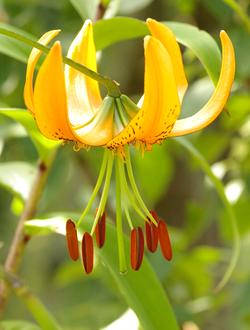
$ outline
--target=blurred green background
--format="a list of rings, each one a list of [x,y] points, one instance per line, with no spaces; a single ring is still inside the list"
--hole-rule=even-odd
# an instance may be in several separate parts
[[[174,141],[168,140],[161,146],[156,146],[142,158],[139,152],[134,153],[135,174],[143,196],[150,209],[155,209],[169,225],[174,251],[174,260],[168,264],[164,262],[159,252],[148,257],[165,289],[173,306],[179,322],[185,330],[196,330],[195,325],[186,322],[194,322],[200,329],[231,330],[235,329],[246,330],[250,328],[250,264],[249,260],[250,246],[250,120],[250,32],[238,14],[229,7],[226,1],[218,0],[209,1],[203,0],[176,1],[172,0],[150,0],[130,1],[122,0],[118,15],[131,16],[144,20],[149,17],[164,21],[176,21],[189,23],[207,31],[218,41],[219,31],[224,28],[230,36],[235,46],[237,62],[236,80],[226,110],[213,125],[201,132],[188,137],[211,165],[213,170],[223,183],[228,197],[236,213],[241,237],[241,255],[235,271],[228,285],[217,295],[213,291],[230,259],[232,236],[225,211],[215,192],[201,170],[186,151]],[[65,329],[93,330],[103,328],[121,316],[128,308],[116,286],[102,268],[97,266],[91,276],[84,276],[81,265],[71,263],[68,258],[63,237],[56,234],[44,237],[35,237],[28,244],[19,273],[49,308]],[[35,149],[21,126],[1,116],[0,123],[0,263],[4,262],[22,207],[22,200],[6,189],[6,177],[26,178],[21,183],[20,195],[25,194],[37,160]],[[60,148],[39,207],[38,213],[81,211],[86,203],[96,179],[100,162],[101,150],[73,152],[71,145]],[[60,38],[66,50],[71,40],[82,26],[83,20],[77,11],[77,1],[57,0],[1,0],[0,5],[0,21],[20,28],[38,37],[48,30],[58,28],[63,29]],[[143,74],[144,68],[143,39],[121,42],[108,48],[100,56],[99,71],[110,76],[120,82],[122,91],[137,101],[143,91]],[[0,107],[24,107],[23,92],[26,65],[8,57],[0,54]],[[185,70],[189,81],[189,91],[184,101],[183,117],[196,112],[208,99],[213,87],[203,68],[191,51],[184,49]],[[12,293],[3,319],[14,319],[33,320],[26,309]],[[110,216],[114,215],[114,189],[111,189],[109,211]],[[240,4],[247,14],[250,9],[249,1],[240,0]],[[119,326],[113,329],[123,329]]]

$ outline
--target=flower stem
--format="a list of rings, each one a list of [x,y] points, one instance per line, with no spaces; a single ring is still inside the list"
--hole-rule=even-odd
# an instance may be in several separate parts
[[[115,169],[116,177],[116,218],[117,238],[118,245],[119,265],[119,269],[121,274],[125,274],[127,271],[126,259],[124,241],[122,223],[122,217],[121,196],[121,181],[120,164],[118,163],[122,162],[122,160],[119,155],[117,156],[116,157]]]
[[[140,206],[145,213],[145,214],[157,227],[157,223],[156,221],[151,214],[147,208],[140,194],[135,181],[134,177],[131,163],[130,154],[128,149],[127,147],[125,151],[126,155],[126,166],[131,186],[139,204],[140,204]],[[146,221],[146,218],[145,219]]]
[[[84,210],[77,223],[77,226],[80,226],[81,223],[85,217],[91,207],[98,192],[100,188],[103,181],[104,176],[107,165],[108,159],[108,151],[105,149],[103,157],[102,163],[97,181],[94,189],[86,207]]]
[[[215,289],[216,292],[220,291],[228,282],[236,266],[239,257],[240,251],[240,239],[236,216],[232,207],[226,196],[223,185],[219,179],[215,176],[206,160],[199,152],[187,139],[183,138],[178,138],[173,140],[178,143],[187,149],[198,163],[203,170],[211,180],[223,204],[228,215],[229,221],[231,228],[233,236],[233,250],[231,259],[223,277],[217,285]]]
[[[37,296],[35,296],[23,281],[15,275],[5,270],[4,267],[0,266],[0,278],[6,282],[12,288],[15,293],[24,303],[42,329],[58,330],[61,329],[54,318],[46,308]]]
[[[95,218],[92,228],[91,233],[92,236],[93,234],[96,226],[100,217],[103,213],[105,209],[105,206],[107,201],[109,190],[112,172],[113,166],[114,156],[112,152],[108,151],[108,158],[107,165],[106,176],[102,194],[100,202],[98,208]]]
[[[63,56],[62,58],[64,63],[70,66],[86,75],[95,80],[104,86],[107,90],[109,95],[113,97],[119,97],[121,94],[118,83],[106,76],[104,76],[96,72],[91,70],[85,66],[82,65],[68,58]],[[30,46],[38,49],[43,52],[43,53],[48,54],[50,50],[50,47],[46,46],[43,45],[27,37],[13,31],[0,27],[0,34],[4,35],[11,38],[15,39]]]
[[[38,162],[37,172],[26,203],[22,214],[20,218],[12,241],[10,247],[5,263],[4,268],[7,272],[16,273],[19,266],[24,249],[29,239],[24,232],[24,225],[25,221],[32,218],[36,212],[37,206],[43,191],[44,186],[46,182],[49,170],[53,163],[56,153],[56,148],[50,155],[46,163],[42,160]],[[8,286],[3,281],[0,285],[0,314],[4,311],[5,304],[9,294]]]

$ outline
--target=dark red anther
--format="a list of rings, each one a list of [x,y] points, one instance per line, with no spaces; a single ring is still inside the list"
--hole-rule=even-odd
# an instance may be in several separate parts
[[[68,219],[66,223],[66,236],[68,251],[70,256],[72,260],[76,261],[79,257],[78,241],[77,236],[77,231],[75,225],[75,224],[72,220]]]
[[[168,231],[166,223],[164,221],[160,220],[158,224],[158,227],[159,239],[162,253],[165,259],[166,258],[169,262],[172,258],[172,249]]]
[[[94,258],[94,254],[93,239],[91,235],[89,233],[85,232],[82,239],[82,258],[84,267],[86,274],[88,274],[92,272],[93,268]]]
[[[158,244],[158,228],[147,216],[148,221],[145,223],[146,239],[147,247],[149,251],[153,253],[154,252],[156,251]],[[157,223],[158,223],[159,220],[157,215],[155,211],[150,211],[151,214]]]
[[[151,210],[150,213],[156,221],[158,224],[159,219],[157,213],[155,211]]]
[[[153,253],[156,251],[158,244],[158,228],[155,224],[147,222],[145,224],[146,238],[146,242],[148,250]]]
[[[102,248],[104,244],[106,235],[106,212],[104,212],[100,218],[96,226],[95,231],[95,235],[97,246],[100,248]]]
[[[144,239],[143,232],[141,228],[142,227],[140,227],[132,229],[131,234],[131,240],[130,253],[131,265],[132,269],[136,271],[139,270],[140,267],[143,259],[144,251]]]

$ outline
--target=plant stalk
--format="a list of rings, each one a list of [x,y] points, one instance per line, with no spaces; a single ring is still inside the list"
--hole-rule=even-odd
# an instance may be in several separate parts
[[[86,75],[95,80],[104,86],[107,90],[109,95],[113,97],[119,97],[121,94],[119,87],[119,84],[115,81],[106,76],[104,76],[96,72],[91,70],[85,66],[82,65],[68,58],[63,56],[62,58],[64,63],[70,66]],[[22,35],[18,33],[8,30],[4,28],[0,28],[0,34],[4,35],[11,38],[15,39],[32,47],[41,50],[43,53],[48,54],[50,50],[50,47],[41,44]]]
[[[26,245],[30,238],[29,236],[25,235],[24,230],[24,223],[35,215],[37,208],[37,206],[43,191],[48,175],[50,167],[51,167],[54,160],[56,153],[55,149],[51,154],[46,163],[40,160],[37,167],[37,172],[27,200],[22,214],[18,222],[13,239],[11,243],[10,247],[4,266],[5,271],[15,274],[18,270],[23,252]],[[0,283],[0,316],[2,312],[3,313],[5,306],[9,293],[9,289],[5,282]]]

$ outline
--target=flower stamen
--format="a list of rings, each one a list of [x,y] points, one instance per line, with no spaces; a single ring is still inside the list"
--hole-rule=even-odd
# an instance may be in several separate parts
[[[158,224],[159,241],[160,243],[162,253],[165,259],[167,259],[169,262],[172,258],[172,249],[169,234],[168,232],[166,223],[164,221],[160,220]]]
[[[159,237],[158,232],[158,228],[155,224],[150,221],[150,224],[149,222],[145,222],[146,241],[147,247],[150,252],[153,253],[157,250]],[[156,213],[153,211],[150,212],[158,223],[158,219]]]
[[[131,238],[130,255],[131,265],[132,269],[136,271],[139,270],[140,267],[142,263],[144,252],[144,239],[143,232],[141,228],[142,227],[140,227],[132,229],[131,234]]]
[[[78,243],[76,227],[74,222],[70,219],[68,219],[66,223],[66,238],[69,255],[70,255],[71,259],[75,261],[78,260],[79,256]]]
[[[96,226],[95,231],[95,235],[97,246],[100,248],[102,248],[104,244],[106,236],[106,212],[104,212],[100,218]]]
[[[85,232],[82,239],[82,260],[86,275],[87,274],[91,273],[93,269],[94,259],[94,252],[93,239],[91,235],[87,232]]]

